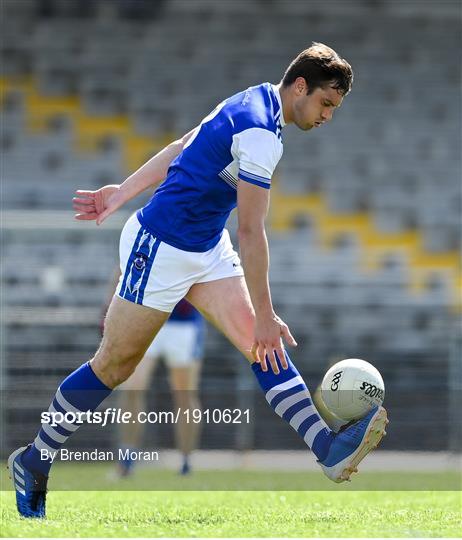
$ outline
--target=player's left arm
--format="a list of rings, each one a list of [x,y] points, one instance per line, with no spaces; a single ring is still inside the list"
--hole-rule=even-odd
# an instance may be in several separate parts
[[[263,371],[267,371],[267,358],[270,363],[274,373],[278,373],[279,369],[275,357],[275,352],[280,359],[283,369],[287,368],[282,337],[292,346],[297,345],[288,327],[275,313],[272,304],[268,275],[269,265],[269,253],[264,221],[267,215],[269,204],[269,190],[247,182],[241,179],[238,184],[238,232],[240,252],[245,277],[255,314],[254,340],[252,346],[251,352],[255,360],[261,363]]]
[[[239,241],[242,263],[252,303],[255,310],[255,319],[254,340],[251,352],[255,360],[261,363],[262,369],[267,371],[267,357],[275,374],[280,371],[275,358],[275,352],[280,359],[283,369],[288,367],[283,349],[282,336],[291,346],[296,344],[287,326],[276,314],[273,309],[268,278],[269,260],[268,245],[265,228],[265,221],[269,206],[271,178],[282,153],[282,144],[276,133],[260,127],[253,127],[236,134],[233,141],[239,160],[238,205]]]
[[[73,202],[74,209],[77,213],[75,217],[80,220],[96,220],[97,225],[101,224],[107,217],[130,200],[148,188],[157,188],[166,177],[168,169],[171,163],[183,150],[195,131],[191,130],[181,138],[171,143],[144,164],[121,184],[107,185],[95,191],[77,190]]]

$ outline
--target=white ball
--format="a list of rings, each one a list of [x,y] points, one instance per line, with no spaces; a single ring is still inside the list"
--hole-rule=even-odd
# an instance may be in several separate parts
[[[362,418],[373,408],[382,404],[385,392],[384,382],[380,373],[372,364],[360,359],[346,359],[337,363],[328,370],[323,379],[321,386],[321,396],[328,410],[341,419],[350,421]]]

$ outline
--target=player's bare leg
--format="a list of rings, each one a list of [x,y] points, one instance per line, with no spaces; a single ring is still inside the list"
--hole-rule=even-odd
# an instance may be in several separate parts
[[[213,324],[218,328],[247,359],[251,363],[255,362],[251,352],[254,336],[255,314],[244,277],[231,277],[210,282],[195,284],[190,290],[186,298]]]
[[[67,420],[68,416],[95,410],[110,394],[113,388],[128,378],[144,354],[149,344],[167,318],[168,314],[123,300],[115,296],[108,311],[103,338],[100,347],[92,360],[82,365],[67,377],[60,385],[48,410],[49,416],[54,415],[54,422],[44,423],[32,443],[13,452],[8,459],[8,467],[14,484],[18,511],[25,517],[45,517],[46,488],[49,471],[54,460],[64,443],[80,426],[79,422]],[[62,415],[58,421],[56,414]]]
[[[301,376],[288,358],[289,366],[287,370],[281,370],[278,376],[270,371],[264,373],[258,364],[254,362],[250,349],[252,345],[255,316],[244,277],[233,277],[194,285],[186,298],[211,321],[218,329],[222,331],[252,364],[252,368],[268,402],[279,416],[283,417],[299,434],[315,454],[326,476],[335,482],[348,481],[352,472],[356,472],[359,463],[381,440],[388,422],[385,409],[376,407],[364,418],[337,435],[332,432],[321,418],[312,401],[311,396]]]
[[[130,302],[119,297],[114,296],[107,313],[103,338],[99,348],[90,363],[92,369],[99,379],[110,388],[114,388],[126,380],[134,371],[136,367],[143,357],[150,344],[168,317],[168,313]]]
[[[171,367],[169,371],[170,377],[170,383],[176,408],[183,411],[189,409],[190,413],[188,422],[188,415],[180,414],[178,424],[175,425],[175,431],[177,446],[183,457],[183,461],[181,473],[186,474],[190,472],[189,456],[197,447],[200,430],[200,424],[192,421],[192,411],[200,408],[200,402],[198,396],[198,387],[201,365],[199,361],[192,360],[189,365],[180,367]]]

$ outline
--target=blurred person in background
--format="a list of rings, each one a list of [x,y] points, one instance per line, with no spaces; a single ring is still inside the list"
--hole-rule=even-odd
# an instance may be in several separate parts
[[[176,304],[185,297],[232,342],[248,361],[268,403],[278,415],[288,422],[312,451],[326,476],[334,482],[346,481],[364,458],[381,441],[387,421],[386,409],[377,407],[362,419],[338,433],[331,431],[317,411],[305,382],[284,348],[283,339],[291,346],[297,345],[288,327],[274,311],[269,284],[269,254],[265,223],[269,207],[271,179],[283,152],[282,129],[289,123],[304,131],[318,128],[330,120],[351,88],[353,77],[352,67],[332,49],[324,44],[314,43],[292,61],[278,84],[265,83],[251,87],[223,101],[194,129],[166,147],[120,185],[107,185],[95,191],[79,190],[74,200],[77,220],[95,220],[98,226],[111,214],[147,188],[157,188],[150,201],[128,220],[121,234],[120,249],[122,276],[108,311],[103,339],[94,357],[67,377],[60,386],[50,407],[50,411],[95,410],[115,388],[129,378]],[[66,440],[80,426],[63,422],[54,428],[44,423],[32,444],[13,451],[8,461],[15,487],[18,512],[27,517],[44,517],[47,479],[53,460]],[[238,236],[242,264],[224,227],[230,212],[238,206]]]
[[[180,474],[186,475],[191,472],[190,455],[197,447],[200,424],[186,419],[192,417],[192,413],[187,416],[182,413],[187,410],[192,411],[200,408],[198,389],[204,345],[205,321],[198,311],[193,308],[190,303],[183,299],[175,306],[172,313],[151,344],[132,375],[120,386],[118,405],[123,411],[130,411],[134,419],[138,419],[138,413],[147,410],[147,392],[159,360],[163,359],[168,369],[170,386],[173,398],[175,410],[180,410],[178,422],[174,425],[176,445],[182,456]],[[119,424],[119,441],[118,448],[138,451],[141,447],[143,435],[147,424],[136,421]],[[119,460],[117,471],[118,476],[125,477],[133,472],[134,462],[128,454],[127,458]]]

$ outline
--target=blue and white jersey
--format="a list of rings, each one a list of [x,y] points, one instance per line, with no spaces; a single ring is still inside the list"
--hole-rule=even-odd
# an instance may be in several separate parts
[[[221,103],[206,117],[196,129],[183,150],[170,165],[166,180],[157,190],[147,205],[138,212],[138,219],[145,228],[162,241],[184,251],[203,252],[210,250],[218,243],[229,215],[237,204],[237,185],[239,180],[251,183],[266,189],[270,188],[272,174],[282,155],[283,149],[281,130],[284,125],[281,99],[277,87],[269,83],[263,83],[232,96]]]

